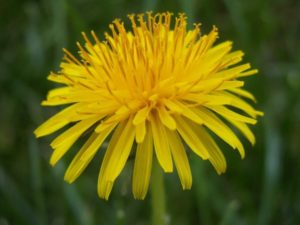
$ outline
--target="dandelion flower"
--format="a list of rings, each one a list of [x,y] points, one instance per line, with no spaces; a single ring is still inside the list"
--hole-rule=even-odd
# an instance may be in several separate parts
[[[157,160],[164,172],[172,173],[175,165],[183,189],[190,189],[192,185],[192,177],[185,145],[203,160],[209,160],[219,175],[226,171],[226,160],[218,145],[212,137],[211,132],[215,133],[219,138],[238,151],[243,159],[245,153],[243,145],[231,127],[236,127],[253,145],[256,139],[247,124],[256,124],[257,115],[263,115],[244,100],[255,100],[252,94],[243,89],[244,82],[238,79],[258,73],[256,69],[250,69],[250,63],[235,65],[242,62],[243,51],[232,51],[232,42],[227,41],[214,45],[219,33],[215,27],[206,35],[200,35],[200,24],[194,24],[194,29],[188,30],[186,17],[183,13],[174,18],[170,12],[155,14],[149,12],[145,15],[128,15],[132,27],[131,31],[126,31],[123,22],[116,18],[109,26],[111,33],[105,33],[105,41],[100,41],[92,30],[90,39],[84,32],[83,37],[86,42],[84,46],[78,43],[80,60],[66,50],[60,73],[51,73],[47,79],[63,86],[49,91],[46,101],[41,102],[43,106],[68,105],[64,109],[49,119],[35,130],[35,135],[39,137],[51,134],[68,125],[68,128],[51,142],[51,146],[54,150],[50,160],[51,165],[55,165],[67,152],[75,142],[89,130],[90,135],[73,159],[65,174],[65,181],[72,183],[83,172],[106,140],[108,144],[100,169],[98,181],[98,193],[101,198],[108,199],[115,181],[124,167],[130,154],[135,154],[132,187],[134,198],[145,199],[149,184],[153,160]]]

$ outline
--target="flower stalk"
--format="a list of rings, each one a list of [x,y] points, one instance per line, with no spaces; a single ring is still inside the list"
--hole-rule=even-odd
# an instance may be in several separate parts
[[[154,161],[153,166],[152,182],[151,189],[152,210],[152,224],[155,225],[167,225],[166,203],[165,193],[163,176],[163,172],[159,165],[157,161]]]

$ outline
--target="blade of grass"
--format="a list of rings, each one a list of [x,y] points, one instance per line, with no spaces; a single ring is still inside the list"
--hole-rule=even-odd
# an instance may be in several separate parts
[[[229,225],[236,224],[235,221],[236,216],[238,208],[238,202],[234,200],[232,201],[228,204],[227,210],[226,208],[223,218],[220,223],[219,225]]]
[[[75,184],[70,185],[64,182],[62,187],[68,204],[68,206],[72,214],[75,219],[77,225],[89,225],[94,224],[92,216],[88,209],[86,204],[85,203],[82,199],[79,193]],[[65,165],[61,161],[53,170],[55,175],[60,180],[63,176],[63,171],[65,171]]]
[[[26,223],[24,224],[33,225],[39,225],[40,223],[36,215],[36,214],[27,200],[20,192],[16,183],[6,172],[0,165],[0,191],[9,204],[10,205],[6,207],[11,207],[15,214],[16,218],[20,218]]]
[[[271,107],[267,109],[265,114],[268,115],[264,120],[265,121],[266,137],[265,136],[266,142],[265,140],[266,145],[265,160],[264,177],[260,211],[259,210],[258,225],[265,225],[270,224],[271,219],[274,212],[274,208],[276,207],[276,195],[278,186],[281,164],[280,160],[281,156],[281,149],[282,143],[278,128],[272,121],[276,121],[276,119],[273,111],[274,107],[269,106]],[[275,103],[278,102],[274,100]],[[273,98],[275,97],[273,94]]]
[[[248,46],[246,45],[249,44],[249,37],[251,37],[251,35],[249,35],[249,29],[248,24],[245,17],[245,3],[242,2],[237,0],[224,0],[224,2],[231,17],[232,21],[232,22],[236,28],[240,39],[243,41],[244,46]]]
[[[204,171],[204,167],[203,163],[199,162],[199,160],[196,156],[192,155],[191,160],[191,165],[193,173],[193,188],[195,192],[195,194],[198,210],[198,215],[200,222],[200,224],[212,224],[211,217],[211,207],[210,203],[208,199],[210,187],[210,182],[206,182],[207,178],[206,174]]]
[[[36,209],[39,216],[39,224],[47,224],[46,210],[45,205],[45,199],[42,190],[42,177],[41,173],[42,173],[40,162],[41,157],[40,154],[39,148],[38,148],[36,139],[33,136],[33,134],[31,134],[28,139],[29,139],[29,144],[28,149],[29,153],[31,181]]]
[[[43,41],[39,22],[41,21],[40,9],[39,9],[37,4],[32,2],[26,4],[25,12],[26,12],[28,19],[25,35],[25,45],[27,52],[28,59],[31,63],[32,64],[32,68],[38,70],[36,71],[40,71],[45,65],[45,47]]]
[[[51,14],[51,27],[45,30],[46,36],[52,38],[47,40],[50,44],[56,43],[55,44],[55,61],[54,59],[55,65],[58,65],[62,57],[62,48],[66,46],[67,42],[67,36],[68,38],[67,31],[68,31],[66,17],[67,19],[66,11],[67,13],[67,5],[66,0],[54,0],[52,1],[44,1],[44,3],[49,10]]]

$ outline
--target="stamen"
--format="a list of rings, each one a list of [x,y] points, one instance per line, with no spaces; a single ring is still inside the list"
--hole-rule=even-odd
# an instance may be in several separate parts
[[[107,89],[111,95],[116,101],[122,105],[125,103],[122,101],[114,94],[109,86],[108,81],[107,82],[106,80],[105,85]]]
[[[89,67],[88,63],[92,64],[92,61],[88,54],[84,49],[78,41],[77,43],[76,43],[81,52],[84,56],[85,61],[84,59],[83,64],[83,65],[86,70],[91,77],[94,78],[95,78],[95,76],[90,70],[88,67]]]
[[[96,42],[96,44],[101,52],[102,54],[102,58],[101,62],[103,62],[103,66],[99,66],[103,68],[106,73],[107,77],[111,77],[110,73],[108,72],[109,70],[110,67],[111,69],[111,63],[110,65],[109,60],[107,56],[106,57],[105,49],[103,49],[103,45],[105,44],[101,44],[99,40],[94,31],[91,31],[91,33],[93,37]]]
[[[74,57],[74,55],[70,53],[67,49],[63,48],[63,51],[75,64],[80,65],[81,65],[81,62],[80,61],[75,58],[77,57]]]

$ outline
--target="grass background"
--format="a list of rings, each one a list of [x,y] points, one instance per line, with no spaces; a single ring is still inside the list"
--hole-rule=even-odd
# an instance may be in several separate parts
[[[150,193],[145,201],[134,201],[131,194],[131,172],[132,162],[129,162],[116,184],[109,202],[98,199],[96,191],[97,175],[103,150],[93,161],[85,173],[72,186],[63,182],[63,173],[72,156],[68,154],[55,168],[51,168],[48,163],[51,152],[49,145],[51,138],[36,140],[32,132],[42,121],[57,112],[58,108],[42,108],[39,104],[53,84],[45,80],[50,70],[59,70],[59,63],[62,57],[62,48],[67,47],[71,52],[76,53],[76,40],[83,42],[80,32],[94,30],[102,35],[109,23],[116,17],[126,20],[126,14],[148,10],[161,11],[186,12],[190,22],[201,22],[204,32],[209,31],[214,24],[220,31],[220,41],[234,40],[235,49],[243,49],[246,53],[245,61],[249,61],[260,70],[259,75],[247,79],[246,87],[254,93],[258,100],[258,108],[264,111],[265,115],[253,129],[257,138],[257,143],[253,149],[244,139],[247,156],[241,161],[238,154],[226,146],[222,146],[228,161],[228,172],[219,177],[208,163],[190,154],[193,176],[193,187],[191,191],[182,191],[176,174],[164,175],[167,192],[167,203],[168,219],[172,225],[190,224],[197,225],[261,225],[276,224],[295,225],[300,224],[300,99],[300,1],[294,0],[198,0],[112,0],[108,1],[82,0],[43,0],[39,1],[19,0],[7,1],[1,0],[0,5],[0,189],[0,225],[20,224],[37,225],[49,225],[72,224],[78,225],[111,224],[120,225],[125,224],[150,225],[151,211]]]

